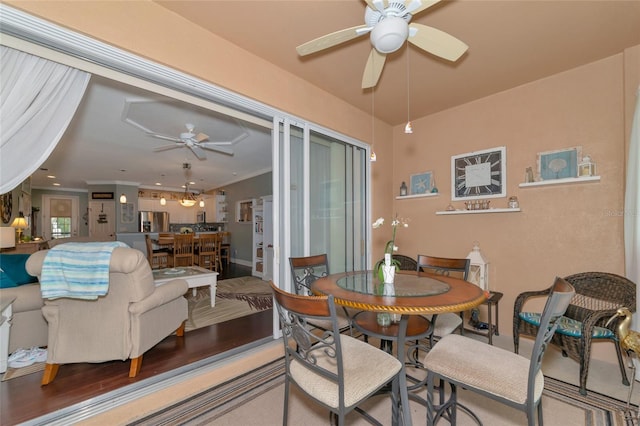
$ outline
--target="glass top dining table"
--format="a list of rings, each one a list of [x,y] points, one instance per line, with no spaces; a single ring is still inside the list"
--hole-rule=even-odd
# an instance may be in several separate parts
[[[316,280],[312,285],[311,289],[314,294],[332,294],[336,304],[357,309],[379,312],[388,312],[398,314],[435,314],[470,310],[486,301],[487,295],[481,288],[467,281],[452,277],[423,273],[419,274],[414,271],[398,271],[395,276],[393,296],[384,296],[380,294],[380,282],[376,274],[371,271],[356,271],[329,275]]]

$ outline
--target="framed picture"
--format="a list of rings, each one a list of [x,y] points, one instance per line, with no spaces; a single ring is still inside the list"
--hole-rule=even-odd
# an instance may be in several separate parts
[[[92,192],[92,199],[105,200],[110,200],[114,199],[114,193],[112,192]]]
[[[543,180],[550,180],[568,178],[573,178],[578,176],[578,162],[581,157],[581,152],[582,148],[580,146],[559,150],[543,152],[538,153],[537,163],[539,176]]]
[[[135,218],[134,215],[134,207],[133,203],[124,203],[126,204],[121,204],[121,222],[124,223],[133,223]]]
[[[411,175],[410,180],[410,194],[412,195],[430,193],[432,186],[432,171],[428,171],[422,173]]]
[[[3,223],[8,224],[10,221],[12,214],[13,206],[13,198],[12,193],[10,190],[9,192],[1,195],[0,198],[0,208],[1,218]]]
[[[451,157],[451,186],[452,200],[462,200],[506,197],[506,147],[499,147],[457,155]]]

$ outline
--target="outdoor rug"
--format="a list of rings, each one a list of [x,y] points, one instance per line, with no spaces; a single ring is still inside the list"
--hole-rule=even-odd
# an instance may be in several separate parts
[[[216,295],[215,307],[211,308],[210,291],[208,286],[198,288],[195,296],[190,288],[186,296],[188,303],[188,319],[185,326],[185,332],[241,317],[272,308],[272,295],[269,283],[253,276],[248,276],[218,281]]]
[[[134,422],[129,425],[278,425],[282,423],[282,413],[284,384],[284,360],[279,359],[220,385],[211,388],[191,397],[180,400],[169,406]],[[637,411],[637,406],[631,405],[631,412],[626,412],[626,403],[592,391],[585,397],[580,395],[576,386],[546,376],[543,396],[544,420],[547,426],[587,425],[592,426],[624,426],[636,424],[632,419]],[[474,412],[486,426],[526,425],[524,413],[468,391],[459,390],[460,401]],[[309,402],[307,398],[301,395],[295,386],[291,386],[289,424],[322,425],[329,424],[328,412]],[[388,398],[372,398],[379,403],[365,408],[385,424],[390,420],[390,406]],[[425,413],[424,407],[412,403],[412,417],[415,424],[422,423]],[[462,426],[476,424],[473,420],[462,411],[458,411],[458,424]],[[366,424],[359,415],[351,413],[347,419],[347,424]]]

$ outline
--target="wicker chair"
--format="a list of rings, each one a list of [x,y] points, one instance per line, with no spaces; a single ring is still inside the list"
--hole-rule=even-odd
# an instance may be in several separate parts
[[[563,318],[551,342],[561,348],[563,355],[571,358],[580,363],[580,393],[586,396],[586,385],[590,359],[592,339],[606,339],[614,343],[619,363],[623,384],[629,385],[620,347],[617,342],[614,330],[615,323],[606,328],[605,323],[621,307],[626,307],[635,312],[636,300],[636,285],[624,277],[609,273],[599,272],[586,272],[568,276],[564,278],[574,286],[576,293]],[[518,354],[520,335],[536,336],[538,328],[537,323],[540,315],[522,312],[525,302],[531,297],[547,295],[550,289],[539,291],[522,292],[516,299],[514,306],[513,328],[514,350]]]

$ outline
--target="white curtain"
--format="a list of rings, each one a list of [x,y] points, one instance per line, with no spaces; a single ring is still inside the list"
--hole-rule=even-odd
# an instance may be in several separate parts
[[[640,188],[640,95],[640,86],[637,92],[636,107],[632,124],[631,135],[629,147],[626,182],[624,218],[625,260],[626,269],[625,273],[626,277],[637,284],[636,291],[636,313],[634,316],[634,329],[638,330],[640,310],[640,198],[639,194]],[[636,380],[640,380],[640,368],[638,368],[636,374]],[[639,367],[638,361],[635,366]]]
[[[0,193],[6,193],[13,189],[40,167],[56,146],[66,129],[82,98],[90,77],[88,73],[4,46],[0,47]]]

